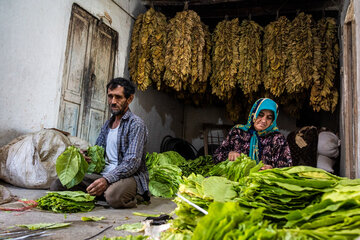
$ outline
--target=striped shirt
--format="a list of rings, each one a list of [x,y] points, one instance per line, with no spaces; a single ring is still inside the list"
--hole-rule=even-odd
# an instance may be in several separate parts
[[[148,132],[147,128],[142,119],[137,116],[129,110],[122,116],[117,135],[118,163],[117,167],[102,176],[111,184],[121,179],[133,176],[135,179],[137,186],[137,193],[142,195],[149,190],[148,185],[149,181],[149,177],[145,162],[145,155],[146,153],[145,148]],[[115,120],[113,115],[104,125],[96,141],[96,145],[101,146],[106,150],[107,137],[110,130],[110,124]]]

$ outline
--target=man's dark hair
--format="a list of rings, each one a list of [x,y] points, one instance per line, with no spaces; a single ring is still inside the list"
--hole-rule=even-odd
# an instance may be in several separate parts
[[[127,99],[133,94],[135,93],[135,88],[133,84],[130,80],[120,77],[112,79],[109,83],[108,83],[106,87],[106,88],[108,92],[108,89],[112,90],[119,86],[122,86],[124,89],[124,95],[126,98]]]

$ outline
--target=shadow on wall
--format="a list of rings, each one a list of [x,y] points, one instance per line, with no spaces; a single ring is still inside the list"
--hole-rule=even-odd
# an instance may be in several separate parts
[[[172,125],[169,127],[176,132],[176,129],[181,128],[181,124],[183,116],[183,109],[182,104],[172,97],[164,93],[149,88],[145,91],[136,90],[135,96],[138,98],[138,103],[140,107],[144,109],[144,111],[148,114],[155,111],[159,115],[161,119],[161,125],[166,125],[169,121],[169,115],[172,116]]]

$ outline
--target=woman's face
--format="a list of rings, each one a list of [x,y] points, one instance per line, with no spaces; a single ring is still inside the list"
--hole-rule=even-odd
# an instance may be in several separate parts
[[[268,128],[272,123],[274,119],[274,115],[272,111],[268,110],[261,110],[258,116],[255,120],[254,125],[255,130],[258,131],[262,131]]]

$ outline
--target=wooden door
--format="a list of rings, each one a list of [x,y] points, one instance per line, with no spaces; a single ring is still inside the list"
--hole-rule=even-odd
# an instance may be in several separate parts
[[[69,132],[74,136],[77,136],[94,144],[102,126],[108,115],[106,99],[106,83],[113,77],[115,53],[117,48],[117,33],[109,27],[76,5],[74,3],[71,16],[68,34],[66,53],[66,60],[64,68],[62,94],[58,126],[62,130]]]

